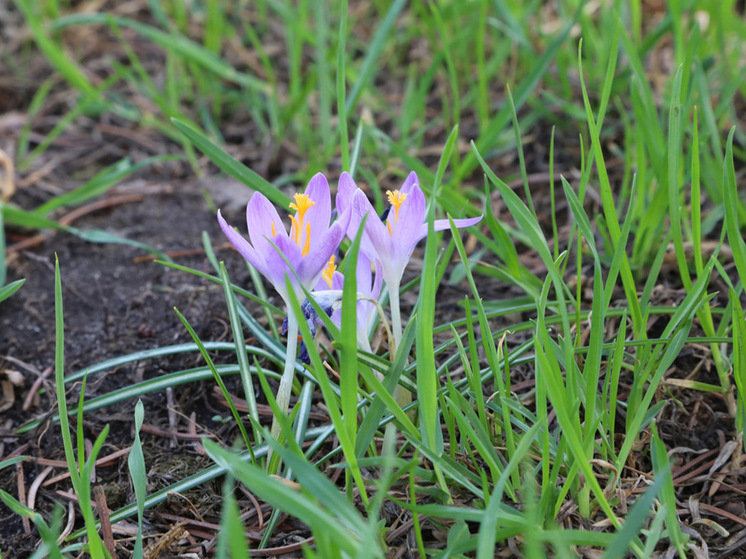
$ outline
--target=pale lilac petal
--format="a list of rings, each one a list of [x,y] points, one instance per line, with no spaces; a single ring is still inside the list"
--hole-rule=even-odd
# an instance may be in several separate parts
[[[321,234],[328,229],[331,217],[331,198],[329,186],[327,180],[323,174],[318,173],[311,178],[305,191],[305,193],[314,204],[306,212],[304,218],[304,224],[310,224],[311,239],[309,245],[311,249],[320,242]],[[301,231],[301,247],[306,241],[306,225],[303,225],[303,231]]]
[[[297,272],[303,260],[301,250],[295,242],[286,237],[277,235],[273,240],[277,248],[270,246],[270,251],[266,256],[266,265],[267,269],[264,275],[274,285],[278,292],[282,294],[286,292],[285,285],[285,276],[290,277],[292,284],[297,285],[295,277],[288,266],[287,261],[293,269]]]
[[[332,289],[337,290],[343,290],[344,282],[344,276],[341,272],[335,271],[332,278]]]
[[[484,216],[479,216],[474,218],[458,219],[453,220],[456,227],[460,229],[471,226],[479,222]],[[434,220],[434,231],[440,231],[450,229],[450,224],[448,219]],[[419,232],[417,237],[418,241],[427,236],[427,223],[424,223],[420,228]]]
[[[318,281],[318,278],[332,255],[336,251],[345,234],[348,225],[349,213],[347,219],[339,220],[333,224],[306,256],[301,261],[295,269],[302,284],[309,289]]]
[[[405,180],[405,181],[399,190],[402,193],[408,195],[414,186],[417,185],[419,188],[419,182],[417,174],[413,170]]]
[[[360,249],[371,259],[378,258],[382,261],[391,255],[392,247],[392,239],[386,227],[378,217],[374,209],[363,192],[359,191],[354,194],[350,222],[347,233],[350,238],[354,240],[364,216],[368,215],[365,225],[365,232],[361,240]]]
[[[336,200],[336,207],[339,214],[347,212],[351,207],[353,197],[358,189],[358,188],[354,180],[348,172],[343,172],[339,179]]]
[[[226,222],[218,209],[217,217],[222,230],[230,242],[243,257],[247,261],[262,274],[266,276],[266,267],[264,259],[264,255],[258,253],[245,238]]]
[[[388,219],[392,222],[392,227],[395,250],[405,252],[411,251],[418,241],[417,235],[425,218],[426,210],[426,201],[423,193],[419,186],[415,184],[411,189],[399,208],[398,217],[396,215],[393,208],[389,213]]]
[[[249,238],[255,250],[266,258],[266,255],[274,251],[268,239],[273,239],[273,225],[274,227],[274,234],[281,236],[287,236],[285,227],[277,211],[274,206],[263,194],[256,192],[252,196],[247,205],[246,213]]]
[[[371,265],[369,258],[359,252],[356,268],[357,291],[367,295],[370,293],[372,276]]]

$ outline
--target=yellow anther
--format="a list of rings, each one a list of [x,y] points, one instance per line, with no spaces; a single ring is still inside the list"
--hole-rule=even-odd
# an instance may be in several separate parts
[[[335,255],[332,255],[329,260],[327,265],[324,269],[322,273],[322,277],[329,287],[332,288],[333,284],[333,275],[336,270],[335,259]]]
[[[399,191],[394,191],[388,190],[386,194],[389,202],[394,210],[394,224],[396,224],[400,207],[405,200],[408,195]],[[390,218],[387,221],[387,227],[389,232],[393,237]]]
[[[315,205],[315,202],[310,199],[308,195],[304,194],[296,193],[294,197],[295,202],[290,203],[289,208],[296,210],[298,216],[301,222],[305,213],[309,208]]]
[[[301,247],[301,241],[305,214],[308,209],[315,205],[314,201],[310,199],[308,195],[298,193],[293,196],[295,201],[290,204],[289,208],[296,210],[296,216],[290,216],[292,224],[291,236],[296,243]],[[310,224],[306,225],[306,241],[303,250],[303,255],[307,254],[310,240]]]
[[[309,253],[310,247],[310,223],[306,224],[306,236],[304,245],[302,251],[302,255],[305,256]]]
[[[276,236],[276,232],[274,222],[272,222],[271,225],[271,229],[272,237]]]

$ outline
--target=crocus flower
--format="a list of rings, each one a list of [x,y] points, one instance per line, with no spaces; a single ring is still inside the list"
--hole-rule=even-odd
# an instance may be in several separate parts
[[[290,278],[297,297],[301,300],[305,299],[300,285],[309,290],[315,286],[331,255],[336,251],[348,228],[349,213],[341,212],[338,220],[330,226],[331,212],[331,198],[328,182],[320,172],[312,178],[303,194],[295,194],[291,208],[295,210],[295,215],[290,215],[291,225],[289,233],[274,206],[265,196],[258,192],[252,196],[247,206],[248,241],[224,220],[219,211],[217,217],[223,231],[231,243],[248,262],[270,281],[287,304],[286,276]]]
[[[349,174],[344,172],[340,178],[337,196],[337,207],[340,212],[350,212],[348,236],[354,238],[366,214],[365,230],[361,242],[361,250],[372,260],[377,260],[381,263],[382,275],[390,294],[393,333],[396,344],[400,343],[402,331],[399,303],[399,292],[402,275],[417,244],[427,235],[429,225],[425,222],[426,214],[426,201],[415,172],[411,172],[400,189],[396,191],[388,191],[387,195],[390,205],[381,220],[377,218],[376,212],[364,193],[357,187]],[[480,221],[482,216],[474,218],[454,220],[456,227],[461,228],[473,225]],[[449,219],[434,220],[434,230],[438,231],[450,228]]]
[[[336,251],[348,228],[350,213],[344,211],[331,226],[331,197],[328,182],[322,174],[316,174],[310,181],[304,193],[295,195],[290,207],[296,212],[290,216],[291,226],[288,233],[276,209],[266,197],[258,192],[253,195],[247,205],[247,219],[249,242],[226,222],[218,211],[218,218],[221,228],[231,243],[247,261],[271,282],[289,309],[290,305],[287,283],[287,277],[298,300],[305,300],[303,288],[310,290],[316,285],[332,254]],[[284,413],[288,412],[297,352],[298,318],[291,313],[288,316],[286,359],[276,398],[279,409]],[[272,426],[272,436],[276,438],[280,432],[280,423],[275,416]]]
[[[400,189],[396,191],[387,191],[387,196],[390,206],[384,215],[385,219],[377,219],[375,210],[364,193],[358,188],[349,174],[344,172],[340,178],[336,202],[339,212],[349,211],[351,215],[347,236],[354,237],[365,215],[369,216],[365,224],[365,231],[361,243],[361,250],[372,260],[377,260],[381,263],[383,277],[389,287],[399,285],[404,271],[417,244],[427,236],[428,226],[426,220],[426,202],[415,172],[411,172]],[[477,224],[483,216],[473,218],[454,220],[456,227],[461,228]],[[448,219],[434,220],[435,232],[451,228]]]

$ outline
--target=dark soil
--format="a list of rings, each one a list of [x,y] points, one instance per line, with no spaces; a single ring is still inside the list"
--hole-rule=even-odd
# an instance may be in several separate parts
[[[58,427],[45,420],[56,407],[53,379],[55,344],[54,301],[54,257],[59,259],[62,278],[65,326],[65,369],[69,374],[116,356],[192,341],[173,308],[180,309],[201,339],[208,341],[226,340],[228,325],[222,288],[199,277],[143,259],[144,251],[124,245],[92,244],[62,232],[33,250],[15,255],[10,279],[27,278],[22,289],[0,307],[0,344],[4,369],[20,371],[24,382],[15,389],[13,405],[3,413],[6,457],[8,450],[50,460],[65,460]],[[146,195],[142,201],[118,205],[80,220],[79,227],[104,229],[168,252],[193,251],[195,256],[178,256],[178,263],[206,272],[212,272],[201,250],[201,231],[207,231],[218,247],[224,240],[197,182],[180,182],[175,193]],[[227,414],[212,392],[212,382],[174,387],[170,402],[163,391],[145,396],[146,424],[168,431],[182,429],[194,412],[198,433],[226,434],[226,425],[210,418]],[[156,490],[205,467],[208,460],[195,452],[194,441],[144,435],[151,490]],[[90,399],[144,379],[205,364],[198,352],[125,365],[90,376],[84,398]],[[111,426],[101,457],[133,444],[133,401],[86,414],[86,436],[93,441],[107,422]],[[97,483],[108,490],[108,508],[115,509],[133,500],[125,457],[108,467],[99,467]],[[19,518],[3,507],[0,546],[6,556],[24,557],[34,549],[37,541],[24,535]],[[226,260],[233,282],[246,284],[249,275],[243,263],[231,253],[219,252]],[[37,501],[45,510],[61,498],[55,491],[61,484],[42,489]],[[11,436],[16,427],[36,417],[45,421],[33,431],[20,437]],[[23,474],[27,487],[45,467],[32,461],[24,463]],[[0,482],[1,488],[17,495],[17,470]],[[21,409],[30,387],[39,378],[46,379],[26,409]],[[68,391],[68,403],[75,404],[80,394],[80,382]],[[182,503],[160,507],[159,512],[181,513]],[[170,425],[167,411],[171,405],[178,423]]]

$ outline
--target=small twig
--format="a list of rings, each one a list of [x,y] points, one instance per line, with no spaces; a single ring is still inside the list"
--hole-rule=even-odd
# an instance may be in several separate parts
[[[36,494],[37,494],[39,488],[42,484],[46,478],[54,469],[50,466],[44,469],[34,480],[32,484],[29,489],[28,496],[28,507],[33,510],[34,510]]]
[[[178,432],[172,432],[147,424],[143,424],[141,430],[143,432],[162,437],[174,437],[178,439],[191,440],[199,440],[204,437],[211,438],[211,439],[216,437],[211,434],[203,434],[203,435]]]
[[[122,449],[99,459],[95,463],[95,467],[102,467],[110,465],[119,458],[130,453],[131,447],[128,448]],[[67,468],[67,462],[40,458],[32,458],[39,464],[45,466],[50,466],[58,468]],[[46,487],[68,478],[70,475],[68,471],[44,482],[43,486]]]
[[[4,150],[0,149],[0,165],[3,169],[4,175],[0,177],[0,200],[5,203],[12,197],[16,190],[15,185],[15,172],[13,162]]]
[[[191,412],[189,419],[188,428],[188,432],[190,435],[197,436],[196,425],[196,412]],[[206,456],[207,454],[204,448],[199,441],[192,444],[194,449],[198,454],[202,456]]]
[[[18,498],[19,502],[24,506],[28,506],[26,496],[25,484],[23,466],[21,462],[16,465],[17,476]],[[31,530],[29,519],[25,516],[22,516],[22,523],[25,534],[30,534]]]
[[[740,517],[729,512],[714,506],[704,503],[700,502],[699,507],[700,509],[720,516],[726,518],[743,526],[746,526],[746,520]]]
[[[314,542],[314,538],[310,537],[305,540],[292,544],[273,548],[268,548],[257,550],[249,550],[249,555],[254,556],[275,557],[301,549],[304,545],[310,545]]]
[[[252,503],[257,516],[258,528],[260,529],[264,526],[264,522],[263,513],[261,507],[253,494],[241,484],[240,489],[245,496],[247,496]],[[249,517],[252,511],[247,514],[245,512],[247,518]],[[245,520],[244,515],[242,515],[242,520]]]
[[[66,525],[64,529],[61,533],[57,540],[57,544],[61,545],[64,540],[71,534],[74,526],[75,515],[74,514],[74,507],[72,502],[68,502],[68,512],[67,521]]]
[[[46,380],[53,370],[52,367],[47,367],[36,379],[29,390],[23,403],[22,407],[22,411],[28,411],[32,405],[33,399],[44,381]]]
[[[116,557],[115,543],[105,494],[103,487],[97,484],[94,488],[94,499],[96,503],[98,515],[100,522],[104,543],[109,553],[112,557]]]

